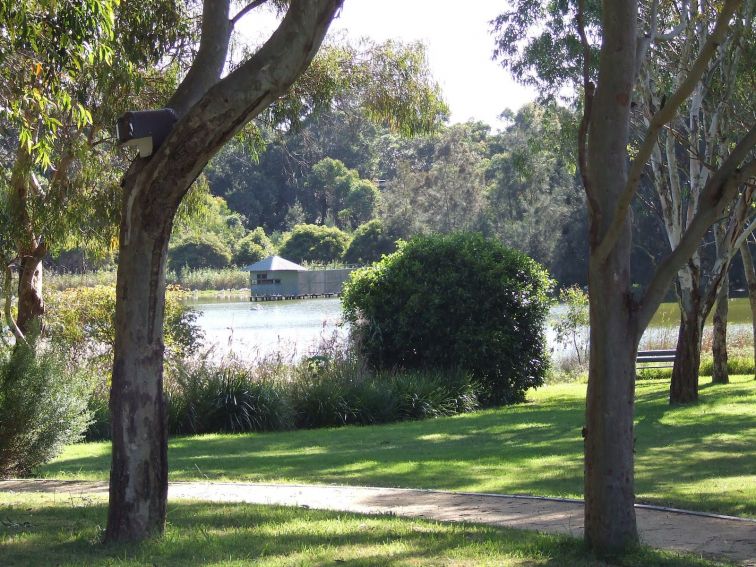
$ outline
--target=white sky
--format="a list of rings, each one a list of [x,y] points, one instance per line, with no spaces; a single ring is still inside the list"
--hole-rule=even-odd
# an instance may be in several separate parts
[[[331,25],[329,38],[343,35],[352,40],[368,37],[380,42],[389,39],[397,39],[406,42],[419,40],[425,43],[432,73],[441,86],[445,98],[451,110],[451,123],[462,122],[472,118],[488,123],[495,130],[503,126],[497,116],[507,108],[514,110],[536,97],[535,91],[515,83],[504,69],[491,59],[494,45],[489,22],[506,8],[505,2],[489,0],[468,0],[464,2],[448,0],[346,0],[341,12]],[[271,18],[257,11],[249,14],[242,21],[241,32],[257,42],[264,40],[263,33],[268,33],[274,24]]]

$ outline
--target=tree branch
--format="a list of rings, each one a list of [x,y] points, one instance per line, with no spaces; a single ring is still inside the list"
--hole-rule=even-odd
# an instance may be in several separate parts
[[[738,250],[739,242],[743,242],[753,230],[755,226],[753,222],[746,224],[753,199],[753,189],[747,188],[741,195],[731,214],[731,218],[723,236],[717,239],[717,259],[712,270],[713,277],[709,284],[709,288],[702,302],[703,307],[702,312],[704,317],[708,316],[715,303],[730,266],[731,262]]]
[[[720,168],[709,180],[702,193],[701,204],[678,245],[660,264],[638,307],[638,321],[641,328],[645,328],[648,324],[667,290],[670,283],[679,269],[697,248],[705,232],[722,213],[724,209],[733,198],[736,192],[748,179],[756,174],[756,159],[749,160],[743,167],[739,167],[756,143],[756,124],[736,147]]]
[[[230,0],[203,0],[203,8],[200,45],[196,56],[187,74],[167,104],[181,118],[220,78],[226,63],[230,38],[233,27],[229,18]]]
[[[249,121],[287,90],[308,66],[321,44],[330,23],[343,0],[293,0],[279,27],[258,51],[231,73],[219,81],[202,96],[177,123],[161,147],[138,174],[141,180],[135,182],[137,186],[150,186],[150,191],[141,195],[143,211],[175,210],[184,194],[212,156]]]
[[[625,187],[613,215],[612,220],[595,253],[596,261],[603,262],[614,247],[623,228],[628,211],[638,187],[642,175],[662,127],[674,118],[678,109],[691,94],[706,70],[709,62],[724,39],[731,19],[742,0],[726,0],[718,17],[714,29],[707,39],[685,78],[674,93],[667,99],[666,103],[652,118],[650,125],[636,157],[632,162]]]
[[[255,0],[240,10],[231,20],[231,26],[234,27],[247,13],[263,4],[267,2],[267,0]]]
[[[578,0],[578,9],[576,17],[578,30],[583,50],[583,63],[582,67],[584,95],[584,108],[578,132],[578,163],[581,177],[591,214],[596,214],[600,209],[588,174],[587,153],[587,135],[590,122],[595,91],[595,85],[590,80],[590,49],[585,30],[585,0]]]
[[[220,78],[225,66],[231,34],[233,28],[229,19],[230,0],[204,0],[203,5],[200,45],[196,56],[187,74],[167,104],[167,107],[173,109],[179,118],[185,115]],[[138,197],[143,186],[139,183],[135,189],[126,196],[126,214],[127,224],[123,241],[128,245],[131,234],[131,220],[134,203]],[[146,160],[135,160],[131,165],[124,179],[140,175],[146,166]]]
[[[668,32],[660,34],[656,34],[652,41],[659,43],[672,40],[681,34],[686,28],[689,22],[689,14],[688,10],[689,0],[683,0],[683,9],[680,11],[681,19],[680,23]]]

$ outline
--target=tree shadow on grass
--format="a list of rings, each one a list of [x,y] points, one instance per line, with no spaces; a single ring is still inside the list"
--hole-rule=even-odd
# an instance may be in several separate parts
[[[584,421],[583,390],[567,389],[525,404],[445,418],[372,426],[357,426],[263,434],[217,435],[175,438],[170,441],[169,457],[171,480],[231,480],[257,482],[281,481],[303,483],[329,483],[581,497],[583,486],[583,443],[581,432]],[[723,387],[702,386],[701,401],[693,406],[668,406],[666,381],[647,382],[639,384],[636,405],[636,470],[637,492],[641,501],[664,503],[686,508],[737,514],[756,514],[756,486],[742,493],[709,489],[701,499],[692,488],[676,489],[680,483],[708,482],[712,479],[752,475],[756,462],[756,444],[754,440],[754,386],[750,383],[736,383]],[[108,455],[68,458],[43,468],[48,476],[91,474],[106,480],[110,464]]]
[[[637,565],[655,565],[674,566],[708,564],[690,557],[672,557],[645,549],[604,564],[587,555],[581,542],[569,538],[469,524],[443,524],[418,520],[400,520],[396,518],[345,514],[279,507],[176,502],[169,505],[169,523],[164,538],[138,545],[101,545],[99,540],[106,513],[104,503],[74,508],[64,505],[40,506],[25,509],[23,517],[27,527],[16,529],[1,526],[4,566],[37,565],[175,565],[188,566],[212,564],[307,565],[380,565],[497,564],[562,566]]]

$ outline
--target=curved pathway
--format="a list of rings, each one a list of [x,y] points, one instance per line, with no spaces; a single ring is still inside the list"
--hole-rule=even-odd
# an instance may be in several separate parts
[[[583,532],[583,501],[538,497],[353,486],[297,485],[281,485],[246,483],[171,482],[169,488],[169,498],[282,505],[373,514],[391,514],[445,521],[465,521],[581,537]],[[646,505],[635,505],[641,542],[652,547],[729,560],[751,567],[756,567],[756,520],[678,510]],[[0,491],[47,492],[61,492],[77,494],[108,493],[107,482],[24,480],[0,481]]]

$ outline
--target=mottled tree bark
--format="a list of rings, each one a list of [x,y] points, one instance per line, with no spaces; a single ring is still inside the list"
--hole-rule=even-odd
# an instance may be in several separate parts
[[[110,486],[110,502],[106,535],[106,540],[138,541],[163,532],[166,515],[167,483],[167,435],[163,389],[163,330],[165,275],[164,263],[170,227],[141,227],[142,213],[135,217],[139,225],[130,227],[133,237],[128,244],[124,243],[125,230],[122,224],[117,284],[114,357],[110,403],[112,427],[112,460]]]
[[[719,384],[729,384],[727,341],[727,331],[729,304],[729,277],[725,276],[720,292],[718,296],[713,321],[713,334],[712,345],[713,363],[712,382]]]
[[[636,544],[638,539],[634,506],[634,470],[633,463],[634,435],[633,431],[635,363],[638,338],[635,327],[628,323],[634,319],[631,310],[629,283],[629,250],[624,250],[625,245],[629,246],[629,235],[624,245],[605,263],[591,268],[589,279],[589,293],[591,313],[591,330],[589,380],[587,395],[585,439],[585,530],[587,543],[598,550],[620,549]]]
[[[19,276],[18,287],[17,325],[20,331],[26,336],[38,335],[42,330],[45,307],[42,292],[42,282],[43,272],[42,259],[46,251],[44,243],[32,248],[29,252],[22,255],[18,271]]]
[[[18,328],[24,336],[40,334],[42,327],[42,318],[45,311],[42,293],[42,260],[47,251],[46,246],[35,233],[28,209],[28,201],[30,193],[40,190],[33,173],[33,161],[25,146],[19,146],[11,174],[10,184],[12,189],[10,203],[13,221],[12,226],[17,246],[18,287],[17,324]]]

